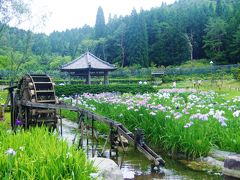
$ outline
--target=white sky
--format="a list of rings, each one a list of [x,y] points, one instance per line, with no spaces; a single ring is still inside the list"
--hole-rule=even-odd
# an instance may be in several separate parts
[[[176,0],[85,0],[87,1],[79,0],[32,0],[33,2],[32,12],[34,17],[30,25],[25,23],[22,27],[23,29],[29,28],[36,32],[43,32],[47,34],[51,33],[55,30],[59,31],[63,31],[67,29],[82,27],[85,24],[92,26],[94,26],[98,7],[101,6],[103,9],[106,23],[111,12],[112,18],[115,13],[117,16],[124,15],[122,16],[131,14],[132,9],[135,8],[139,12],[140,9],[148,10],[152,7],[160,7],[163,1],[169,4],[174,2]],[[40,22],[39,19],[43,14],[48,15],[44,25],[36,23],[36,22]]]

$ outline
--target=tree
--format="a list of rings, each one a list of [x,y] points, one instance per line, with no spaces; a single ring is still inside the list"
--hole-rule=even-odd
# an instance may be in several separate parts
[[[1,33],[7,25],[11,22],[15,21],[16,24],[15,25],[19,24],[26,18],[28,18],[31,13],[30,9],[29,8],[29,4],[22,0],[0,0],[0,36],[1,34]]]
[[[95,52],[94,50],[96,56],[99,57],[99,58],[105,60],[103,61],[107,61],[105,51],[106,38],[100,38],[97,40],[97,44],[95,48]]]
[[[216,10],[216,14],[219,18],[223,13],[223,11],[222,0],[216,0],[216,8],[215,12]]]
[[[49,38],[44,34],[37,34],[33,36],[33,40],[32,51],[34,54],[42,56],[48,54],[49,54],[50,50],[51,50],[50,47]]]
[[[95,26],[95,36],[97,39],[105,36],[105,22],[104,13],[102,7],[99,7],[97,11],[96,21]]]
[[[225,50],[224,43],[226,36],[227,32],[226,31],[227,24],[226,23],[223,19],[219,18],[210,18],[210,19],[205,30],[206,34],[204,37],[204,44],[203,48],[204,48],[206,53],[208,57],[213,59],[217,61],[223,61],[224,59],[225,54],[224,51]]]
[[[182,33],[167,23],[161,23],[159,27],[158,37],[158,41],[153,46],[153,50],[154,54],[150,54],[150,57],[153,63],[159,65],[163,65],[167,66],[168,65],[179,64],[186,60],[190,59],[190,52],[189,41],[185,34]]]
[[[232,64],[233,63],[235,63],[240,62],[240,26],[239,26],[237,31],[236,32],[233,36],[233,40],[231,44],[230,43],[230,47],[231,51],[230,54],[233,60]]]
[[[10,73],[9,75],[10,83],[13,83],[17,78],[20,72],[21,68],[21,66],[25,63],[30,59],[31,47],[32,36],[32,32],[28,31],[25,39],[23,39],[24,43],[24,49],[23,53],[19,53],[17,52],[15,53],[12,49],[9,53],[10,63]]]
[[[144,17],[138,14],[137,13],[135,9],[133,9],[129,20],[127,26],[126,32],[124,45],[125,47],[125,62],[124,66],[129,66],[136,64],[138,64],[144,67],[148,67],[149,66],[148,53],[148,41],[147,30],[145,21]]]

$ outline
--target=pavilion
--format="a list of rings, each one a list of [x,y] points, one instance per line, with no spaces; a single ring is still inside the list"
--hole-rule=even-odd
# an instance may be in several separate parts
[[[104,84],[109,84],[109,77],[108,79],[109,72],[117,69],[115,66],[107,62],[102,60],[89,52],[86,52],[78,58],[69,63],[62,66],[60,70],[64,72],[66,72],[70,73],[71,76],[75,76],[84,77],[86,78],[86,84],[91,84],[91,77],[94,76],[103,76],[104,78]]]

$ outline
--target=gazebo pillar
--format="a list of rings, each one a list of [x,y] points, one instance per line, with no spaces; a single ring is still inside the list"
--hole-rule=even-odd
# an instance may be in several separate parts
[[[109,84],[108,71],[104,71],[104,84],[107,85]]]
[[[91,83],[91,78],[90,69],[88,69],[86,79],[86,84],[90,85]]]

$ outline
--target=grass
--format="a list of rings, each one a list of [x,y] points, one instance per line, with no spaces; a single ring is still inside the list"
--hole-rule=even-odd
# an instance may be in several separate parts
[[[235,96],[240,96],[240,85],[240,81],[233,80],[221,81],[214,81],[213,83],[209,80],[207,81],[202,81],[202,85],[197,88],[202,91],[207,91],[212,90],[216,92],[225,94],[230,99],[234,97]],[[195,88],[192,81],[180,81],[178,82],[177,83],[177,87],[175,88]],[[173,83],[165,83],[158,87],[161,89],[170,88],[172,88]],[[239,90],[235,90],[238,88]]]
[[[238,117],[234,117],[233,113],[236,111],[240,111],[240,98],[230,99],[230,96],[226,98],[224,93],[205,92],[201,93],[197,92],[162,92],[155,94],[133,95],[129,94],[125,94],[121,96],[107,93],[94,96],[90,95],[86,95],[82,96],[81,102],[83,102],[84,108],[90,107],[98,113],[120,122],[127,126],[132,132],[136,127],[144,129],[145,136],[151,144],[157,147],[173,153],[183,153],[191,157],[206,156],[213,147],[216,147],[220,149],[240,153],[240,134],[238,133],[240,124],[240,120]]]
[[[0,179],[62,179],[84,179],[82,180],[92,179],[90,174],[97,171],[92,164],[87,158],[85,152],[82,150],[78,150],[73,146],[69,147],[66,141],[59,138],[58,134],[50,132],[46,128],[42,127],[32,128],[30,130],[24,131],[19,127],[16,133],[10,130],[10,113],[5,113],[5,120],[0,122]],[[3,103],[6,97],[6,92],[0,92]]]
[[[0,153],[0,176],[3,180],[4,178],[9,179],[91,179],[90,174],[95,171],[91,163],[86,159],[86,155],[82,150],[78,151],[75,150],[74,147],[69,147],[65,141],[59,139],[57,135],[53,135],[44,128],[35,128],[28,131],[19,130],[16,134],[8,131],[1,130],[0,137],[1,146]]]
[[[2,106],[5,102],[7,98],[8,94],[8,92],[6,91],[1,91],[0,89],[0,104],[2,104]]]

